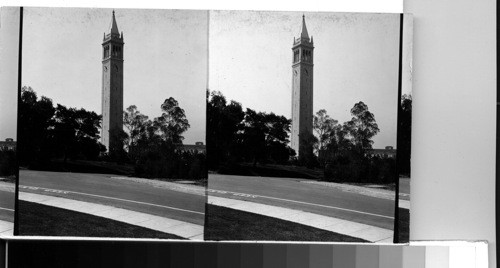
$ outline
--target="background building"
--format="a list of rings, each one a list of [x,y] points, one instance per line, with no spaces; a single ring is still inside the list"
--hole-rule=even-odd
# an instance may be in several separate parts
[[[12,138],[8,138],[4,140],[6,141],[0,141],[0,150],[9,150],[13,151],[16,150],[16,140],[15,142]]]

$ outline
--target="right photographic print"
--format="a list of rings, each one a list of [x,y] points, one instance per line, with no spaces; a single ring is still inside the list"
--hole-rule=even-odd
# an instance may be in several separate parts
[[[365,242],[372,243],[403,243],[409,241],[410,195],[411,114],[412,15],[403,14],[233,11],[209,11],[209,84],[207,92],[207,130],[208,202],[206,210],[204,240]]]

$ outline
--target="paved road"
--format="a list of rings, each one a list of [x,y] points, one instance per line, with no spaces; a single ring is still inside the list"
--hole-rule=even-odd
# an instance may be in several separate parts
[[[34,171],[22,170],[20,173],[20,191],[55,196],[117,207],[150,214],[202,225],[204,221],[204,213],[206,198],[205,196],[182,192],[163,188],[155,187],[149,184],[111,178],[118,176],[106,174],[92,174]]]
[[[400,192],[401,193],[408,194],[409,196],[410,192],[410,178],[400,178],[399,182],[400,182],[399,188]]]
[[[367,196],[352,192],[342,191],[341,189],[333,188],[315,184],[301,183],[302,179],[258,177],[243,176],[221,175],[209,174],[209,195],[243,200],[293,209],[297,209],[322,215],[335,217],[388,229],[393,229],[394,223],[394,218],[395,203],[391,200]]]
[[[4,221],[13,222],[14,220],[14,212],[15,200],[15,196],[14,192],[10,191],[5,191],[5,189],[0,188],[0,220]]]

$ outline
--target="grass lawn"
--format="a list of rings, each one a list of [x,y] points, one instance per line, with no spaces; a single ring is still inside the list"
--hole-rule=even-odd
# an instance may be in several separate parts
[[[98,161],[76,160],[69,160],[65,163],[62,159],[53,159],[45,163],[38,163],[28,169],[45,171],[64,172],[90,173],[111,174],[124,175],[126,176],[134,174],[134,167],[129,164],[120,164],[109,162]]]
[[[409,231],[410,213],[408,209],[400,208],[399,209],[399,233],[398,235],[400,244],[401,243],[405,243],[409,242]]]
[[[25,201],[19,200],[19,234],[28,236],[32,235],[55,236],[103,237],[143,238],[181,239],[185,239],[178,236],[153,230],[87,214]]]
[[[206,205],[205,232],[205,240],[251,240],[274,241],[317,241],[340,242],[369,242],[361,239],[323,230],[312,227],[299,224],[274,218],[213,205]]]

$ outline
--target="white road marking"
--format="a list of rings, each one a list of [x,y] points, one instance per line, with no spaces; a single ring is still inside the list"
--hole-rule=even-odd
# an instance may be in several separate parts
[[[139,204],[152,206],[175,210],[192,213],[203,215],[205,214],[202,212],[193,211],[184,209],[167,206],[150,203],[144,202],[125,199],[105,196],[85,193],[72,191],[66,191],[54,189],[45,188],[41,187],[35,187],[29,186],[19,185],[19,188],[35,190],[42,190],[46,192],[58,193],[67,194],[71,193],[72,194],[76,194],[95,197],[114,200],[122,201]]]
[[[209,189],[206,191],[211,192],[223,194],[231,194],[236,196],[240,196],[244,195],[246,196],[250,196],[253,198],[257,198],[257,197],[270,199],[283,201],[296,203],[308,205],[312,206],[316,206],[339,210],[352,212],[367,215],[385,218],[394,220],[394,217],[376,214],[360,211],[343,208],[325,205],[306,202],[287,199],[273,197],[258,195],[254,195],[242,193],[212,189]]]
[[[14,211],[14,209],[12,209],[0,207],[0,211],[1,210]]]

